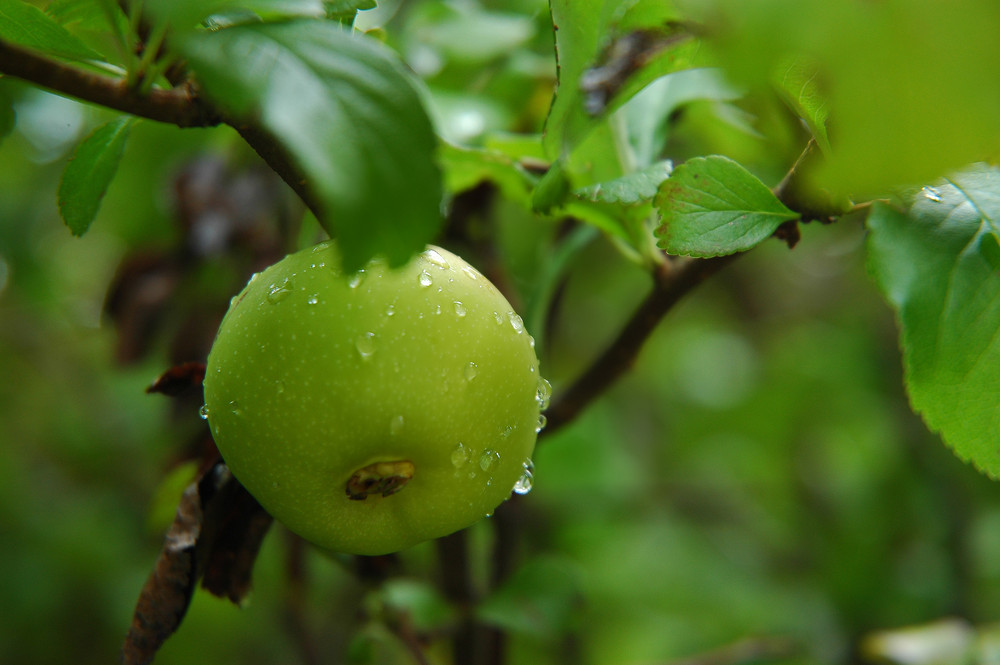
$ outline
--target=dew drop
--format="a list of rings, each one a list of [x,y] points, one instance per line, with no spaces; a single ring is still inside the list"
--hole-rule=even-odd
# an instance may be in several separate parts
[[[307,299],[307,303],[310,305],[314,305],[318,304],[319,300],[319,298],[318,294],[313,294]]]
[[[513,492],[520,495],[528,494],[533,489],[533,478],[534,466],[532,460],[528,459],[523,462],[523,472],[513,486]]]
[[[291,281],[289,278],[285,278],[280,284],[271,284],[265,299],[271,304],[275,304],[285,299],[291,294],[293,286]]]
[[[393,304],[389,304],[386,308],[385,313],[387,317],[392,317],[395,313],[395,307]]]
[[[528,337],[529,341],[529,345],[531,349],[535,349],[535,340],[533,336],[529,335]]]
[[[540,377],[537,386],[536,399],[539,409],[543,411],[549,407],[552,391],[551,383],[545,379]]]
[[[463,303],[459,301],[454,301],[453,306],[454,304],[454,309],[456,314],[459,318],[463,318],[467,315],[467,311]]]
[[[514,330],[519,334],[524,333],[524,326],[522,318],[514,312],[512,311],[508,313],[508,317],[511,325]]]
[[[540,433],[544,429],[547,424],[547,417],[543,414],[539,414],[538,419],[536,426],[535,432]]]
[[[355,289],[361,284],[364,279],[366,274],[364,269],[360,269],[352,275],[351,279],[349,280],[348,285],[351,289]]]
[[[279,379],[275,381],[275,388],[276,394],[283,394],[285,391],[285,385],[283,381]]]
[[[506,439],[510,437],[514,431],[514,427],[510,425],[506,425],[500,432],[501,438]]]
[[[418,276],[418,282],[421,287],[428,287],[432,285],[433,281],[431,275],[425,270],[420,272]]]
[[[203,404],[199,409],[198,413],[201,419],[206,420],[208,419],[210,411],[207,405]]]
[[[471,381],[477,377],[478,373],[478,365],[474,362],[469,362],[467,366],[464,369],[464,376],[467,381]]]
[[[241,405],[235,400],[231,400],[229,404],[230,409],[233,415],[238,416],[243,416],[243,411]]]
[[[479,459],[479,465],[482,470],[487,472],[494,468],[500,459],[500,453],[491,449],[485,449]]]
[[[247,283],[248,285],[253,283],[258,277],[260,273],[258,272],[254,272],[250,277]]]
[[[935,203],[940,202],[944,199],[943,198],[939,191],[936,188],[928,186],[924,186],[921,191],[925,198]]]
[[[462,268],[463,273],[471,279],[473,280],[477,280],[479,276],[477,272],[478,271],[467,265]]]
[[[440,304],[439,304],[435,306],[434,314],[435,313],[436,315],[440,315],[442,310]]]
[[[375,335],[373,332],[366,332],[359,336],[355,341],[355,346],[362,359],[368,359],[372,357],[376,350]]]
[[[498,326],[499,325],[503,325],[504,320],[502,314],[501,316],[500,312],[494,311],[493,314],[495,320]]]
[[[401,415],[397,415],[390,420],[389,429],[390,435],[395,436],[399,434],[402,430],[404,426],[404,417]]]
[[[461,443],[458,443],[451,453],[451,464],[457,469],[464,467],[469,462],[470,454],[469,449]]]
[[[442,269],[447,269],[450,267],[447,261],[440,253],[433,249],[429,249],[424,252],[424,257],[431,263]]]

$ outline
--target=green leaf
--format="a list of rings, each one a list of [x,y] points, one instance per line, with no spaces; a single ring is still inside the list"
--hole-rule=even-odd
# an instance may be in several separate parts
[[[669,177],[672,166],[670,161],[661,161],[646,168],[607,182],[594,184],[574,191],[574,195],[579,198],[593,202],[633,204],[653,199],[656,195],[661,184]]]
[[[662,224],[657,230],[659,246],[670,253],[706,257],[726,255],[750,249],[769,237],[781,223],[799,218],[797,214],[781,203],[764,183],[736,162],[720,155],[692,159],[677,167],[670,178],[663,182],[655,202],[661,213]]]
[[[308,187],[317,194],[324,213],[321,223],[340,243],[345,269],[356,269],[377,253],[384,254],[392,265],[400,265],[431,240],[440,227],[441,181],[435,160],[436,138],[413,81],[395,54],[372,39],[352,34],[333,22],[300,21],[287,23],[240,26],[208,34],[192,34],[181,42],[181,48],[207,94],[239,122],[257,124],[279,141],[306,178]]]
[[[664,23],[675,15],[670,3],[646,0],[623,2],[616,0],[550,0],[550,9],[554,25],[558,66],[558,88],[545,125],[545,147],[550,158],[554,159],[573,148],[595,126],[597,119],[616,109],[648,83],[660,76],[689,65],[686,49],[681,55],[672,48],[659,48],[663,41],[672,39]],[[686,48],[689,40],[682,40]]]
[[[886,299],[895,309],[901,334],[906,387],[914,410],[920,413],[931,430],[938,432],[955,453],[995,479],[1000,475],[1000,272],[1000,168],[982,165],[958,174],[938,186],[923,188],[905,212],[884,204],[877,204],[869,216],[869,267]]]
[[[0,0],[0,39],[58,57],[73,60],[100,60],[101,56],[87,46],[50,16],[36,7],[19,0]]]
[[[86,232],[97,214],[102,199],[116,172],[122,156],[129,133],[136,119],[129,116],[121,116],[97,128],[76,148],[64,171],[58,193],[58,207],[65,223],[74,235],[81,236]]]
[[[465,148],[443,143],[439,152],[446,188],[450,194],[457,194],[468,190],[485,181],[494,182],[506,197],[526,205],[530,203],[531,193],[537,178],[530,174],[510,157],[494,150]]]
[[[831,149],[825,123],[829,114],[828,100],[822,93],[816,80],[820,70],[817,66],[808,64],[802,59],[794,59],[782,72],[778,81],[778,88],[790,106],[806,123],[824,154],[829,155]]]

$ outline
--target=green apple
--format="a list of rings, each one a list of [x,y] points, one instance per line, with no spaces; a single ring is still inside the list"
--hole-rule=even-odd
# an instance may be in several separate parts
[[[548,394],[548,384],[540,376],[533,341],[509,303],[487,279],[458,256],[432,246],[402,268],[392,269],[377,259],[355,274],[342,274],[336,243],[326,242],[289,256],[255,276],[232,302],[209,355],[204,383],[206,416],[219,449],[234,475],[276,519],[317,545],[340,552],[374,555],[388,553],[459,530],[489,514],[515,490],[530,488],[531,456]]]

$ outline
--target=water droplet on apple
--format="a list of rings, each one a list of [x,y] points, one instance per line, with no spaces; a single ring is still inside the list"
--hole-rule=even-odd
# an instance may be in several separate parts
[[[453,304],[456,315],[460,318],[465,318],[467,311],[463,303],[459,301],[455,301]]]
[[[431,275],[426,270],[419,272],[418,278],[418,282],[421,287],[428,287],[432,285],[433,281]]]
[[[498,326],[499,325],[503,325],[504,319],[500,312],[494,310],[493,315],[495,320]]]
[[[431,263],[442,269],[448,269],[450,266],[444,257],[434,249],[429,249],[424,252],[424,257]]]
[[[319,295],[317,294],[313,294],[308,298],[307,303],[310,305],[314,305],[318,304],[319,300]]]
[[[354,289],[358,288],[364,279],[366,274],[364,269],[358,269],[351,277],[348,283],[349,288]]]
[[[467,265],[462,268],[463,273],[468,277],[473,280],[477,280],[479,276],[478,272],[470,266]]]
[[[366,332],[359,336],[355,341],[355,346],[362,359],[366,360],[372,357],[376,349],[375,336],[375,332]]]
[[[509,320],[512,327],[518,334],[524,333],[524,324],[522,318],[514,312],[510,311],[508,315]]]
[[[451,463],[457,470],[463,467],[468,463],[470,456],[469,449],[460,442],[456,445],[451,454]]]
[[[436,315],[440,315],[442,310],[440,304],[439,304],[435,306],[434,314],[435,313]]]
[[[543,414],[539,414],[536,426],[535,432],[540,433],[544,429],[547,424],[547,417]]]
[[[403,415],[397,415],[390,420],[389,429],[390,435],[395,436],[399,434],[402,430],[405,424]]]
[[[464,376],[467,381],[471,381],[477,377],[478,373],[478,365],[474,362],[469,362],[467,366],[464,369]]]
[[[534,465],[530,458],[523,462],[523,472],[513,486],[513,492],[520,495],[528,494],[533,489],[533,477]]]
[[[292,282],[289,278],[285,278],[280,284],[271,284],[265,299],[271,304],[275,304],[285,299],[291,294],[293,286]]]
[[[242,408],[236,400],[231,400],[229,404],[230,409],[233,415],[238,416],[242,416],[243,412]]]
[[[199,409],[198,413],[201,419],[206,420],[209,418],[210,411],[207,405],[203,404]]]
[[[394,316],[395,312],[395,306],[392,304],[388,304],[390,305],[387,305],[385,313],[387,317],[391,317]]]
[[[492,449],[485,449],[479,459],[479,465],[482,470],[487,472],[494,468],[500,459],[500,453]]]
[[[552,391],[551,383],[545,379],[540,377],[538,382],[536,394],[536,401],[539,407],[539,409],[543,411],[549,407]]]
[[[501,429],[500,433],[501,437],[505,439],[510,437],[514,431],[515,428],[511,425],[507,425]]]

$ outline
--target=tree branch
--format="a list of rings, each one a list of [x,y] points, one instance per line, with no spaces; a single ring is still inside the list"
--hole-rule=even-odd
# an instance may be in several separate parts
[[[144,95],[127,86],[125,79],[106,76],[46,58],[31,51],[0,40],[0,73],[15,77],[65,95],[144,118],[185,128],[215,126],[225,123],[233,127],[247,143],[294,191],[317,218],[323,219],[323,211],[318,199],[308,185],[306,180],[278,141],[256,124],[234,120],[198,94],[196,89],[187,83],[169,90],[154,88]]]
[[[681,259],[672,263],[664,262],[654,275],[654,288],[634,313],[617,337],[576,381],[556,396],[546,413],[548,421],[544,434],[550,435],[577,417],[589,404],[632,367],[644,343],[662,319],[682,297],[736,258],[738,254],[707,259]]]
[[[46,58],[31,51],[0,40],[0,72],[75,98],[141,117],[182,127],[209,127],[219,125],[223,120],[222,114],[213,106],[197,96],[192,88],[184,86],[168,90],[154,88],[143,96],[127,87],[124,80],[91,72]]]

